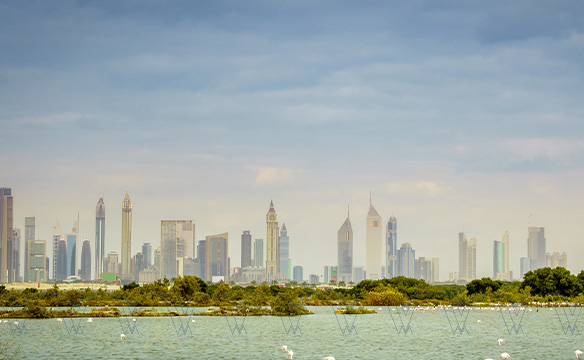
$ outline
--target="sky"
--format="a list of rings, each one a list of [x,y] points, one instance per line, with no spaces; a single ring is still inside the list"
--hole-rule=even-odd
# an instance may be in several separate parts
[[[337,232],[347,217],[348,205],[354,233],[354,265],[365,265],[365,221],[370,199],[385,223],[392,214],[398,219],[398,246],[409,241],[418,256],[440,257],[440,279],[458,269],[458,232],[477,238],[477,276],[492,276],[493,243],[509,230],[511,270],[519,274],[519,258],[527,255],[527,226],[544,226],[548,251],[568,252],[568,267],[573,273],[584,269],[582,219],[584,212],[584,2],[578,1],[440,1],[226,1],[0,1],[0,186],[13,188],[15,226],[24,229],[25,216],[36,216],[36,238],[50,240],[56,221],[69,233],[79,213],[81,238],[88,237],[94,248],[96,203],[103,195],[106,208],[106,252],[121,250],[121,204],[127,190],[133,203],[132,252],[138,252],[145,241],[159,246],[161,219],[195,219],[197,238],[228,231],[231,266],[240,265],[240,237],[243,230],[250,230],[253,238],[266,238],[265,215],[272,200],[279,218],[288,228],[292,265],[303,265],[305,278],[337,263]]]

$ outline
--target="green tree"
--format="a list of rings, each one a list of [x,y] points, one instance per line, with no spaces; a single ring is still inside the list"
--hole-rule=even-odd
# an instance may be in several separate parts
[[[466,285],[466,288],[468,292],[468,295],[479,294],[485,294],[490,287],[491,292],[496,292],[502,285],[502,281],[495,281],[488,277],[484,277],[481,279],[477,279],[473,280]]]
[[[178,295],[185,300],[191,299],[195,293],[204,292],[202,286],[206,287],[207,285],[200,278],[193,276],[185,276],[176,278],[170,290],[174,293]]]

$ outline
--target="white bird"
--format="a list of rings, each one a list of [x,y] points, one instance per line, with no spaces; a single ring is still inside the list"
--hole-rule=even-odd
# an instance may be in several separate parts
[[[582,351],[578,349],[578,350],[575,351],[576,358],[579,359],[580,359],[580,355],[584,354],[584,352],[582,352]]]
[[[10,322],[8,320],[4,320],[3,322],[4,324],[8,324]]]
[[[289,351],[288,350],[288,349],[287,345],[283,345],[282,347],[282,351],[285,352]]]
[[[335,358],[331,356],[328,356],[323,359],[325,360],[335,360]]]
[[[90,318],[86,321],[89,323],[93,323],[93,318]]]
[[[293,359],[293,352],[294,351],[290,350],[288,352],[288,359]]]
[[[481,320],[477,320],[477,323],[480,324],[481,322]]]
[[[125,336],[126,338],[125,334],[121,334],[120,336],[121,340],[125,340]]]
[[[507,353],[502,353],[501,356],[502,359],[509,359],[511,356]]]
[[[58,317],[57,322],[61,323],[63,321],[60,317],[59,319]]]
[[[14,321],[14,325],[17,326],[18,326],[18,322],[16,321]]]
[[[497,340],[499,346],[501,346],[504,342],[505,344],[505,340],[501,338]]]
[[[193,318],[192,323],[195,323],[195,320]]]
[[[136,322],[136,319],[134,318],[131,320],[134,322]]]

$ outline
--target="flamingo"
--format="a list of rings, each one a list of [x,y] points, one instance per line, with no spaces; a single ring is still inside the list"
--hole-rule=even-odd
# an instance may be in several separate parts
[[[61,323],[63,321],[60,317],[59,319],[58,317],[57,322]]]
[[[294,351],[290,350],[288,352],[288,359],[293,359],[293,352]]]
[[[120,337],[121,340],[125,340],[125,336],[126,338],[125,334],[121,334]]]
[[[582,351],[578,349],[578,350],[575,351],[576,358],[579,359],[580,359],[580,355],[584,354],[584,352],[582,352]]]
[[[89,318],[87,321],[87,323],[93,323],[93,318]]]
[[[325,360],[335,360],[335,358],[331,356],[328,356],[323,359]]]
[[[502,359],[509,359],[511,356],[507,353],[502,353],[501,356]]]
[[[288,352],[288,348],[287,345],[283,345],[282,347],[282,351],[284,352]]]
[[[477,320],[477,323],[480,324],[481,322],[481,320]]]
[[[503,343],[505,343],[505,340],[501,338],[497,340],[499,346],[502,346]]]

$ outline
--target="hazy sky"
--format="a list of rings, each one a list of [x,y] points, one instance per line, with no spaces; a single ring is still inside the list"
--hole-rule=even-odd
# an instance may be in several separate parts
[[[458,268],[458,232],[464,228],[468,238],[477,237],[477,275],[492,276],[492,243],[509,230],[511,269],[519,273],[519,258],[527,254],[527,226],[545,226],[548,251],[567,251],[570,271],[584,268],[582,218],[584,211],[584,1],[445,1],[441,2],[339,1],[0,1],[0,185],[13,188],[16,227],[24,228],[24,216],[37,216],[37,238],[49,240],[56,220],[69,232],[79,211],[81,238],[89,237],[94,247],[96,202],[103,195],[106,203],[106,251],[121,249],[121,205],[126,189],[133,202],[132,250],[139,251],[143,242],[160,243],[160,220],[194,218],[197,237],[229,231],[231,264],[240,265],[240,234],[249,229],[254,238],[266,238],[265,214],[272,199],[281,222],[287,223],[293,265],[304,265],[304,276],[322,272],[324,264],[337,265],[336,239],[350,203],[354,238],[354,265],[365,265],[365,222],[371,189],[374,205],[385,223],[392,213],[398,220],[398,243],[410,242],[419,256],[440,257],[442,280]]]

